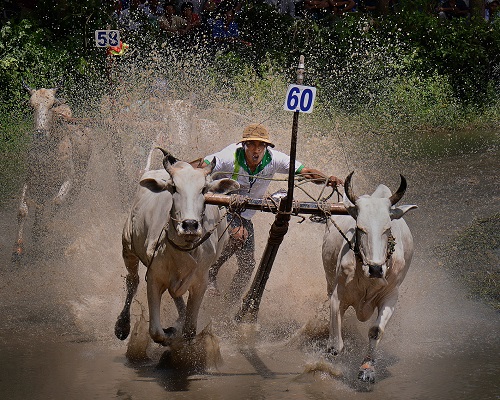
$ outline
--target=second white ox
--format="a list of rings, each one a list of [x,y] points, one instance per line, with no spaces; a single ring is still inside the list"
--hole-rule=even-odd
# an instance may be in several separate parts
[[[137,194],[130,214],[125,224],[122,237],[123,257],[128,273],[126,280],[127,294],[124,306],[115,325],[115,335],[122,340],[128,337],[130,330],[130,306],[137,289],[139,281],[138,271],[139,261],[147,267],[146,277],[149,314],[149,334],[154,341],[163,345],[169,345],[176,329],[164,330],[161,325],[160,314],[160,306],[163,293],[167,290],[173,299],[179,315],[177,322],[182,328],[182,334],[185,339],[192,339],[196,334],[198,314],[208,283],[208,269],[216,261],[227,239],[226,226],[226,219],[217,206],[205,205],[204,196],[205,192],[226,193],[238,189],[240,184],[230,179],[212,180],[210,175],[215,165],[215,159],[206,167],[196,169],[186,162],[178,161],[163,149],[164,157],[163,164],[166,170],[155,170],[146,172],[140,180],[141,187]],[[187,306],[182,296],[189,291]]]
[[[54,214],[56,208],[64,202],[71,191],[75,194],[82,188],[84,179],[91,154],[91,132],[89,128],[81,124],[84,120],[73,118],[71,109],[67,104],[63,104],[56,97],[57,88],[45,89],[47,88],[33,89],[23,82],[24,87],[30,95],[30,104],[34,111],[34,129],[28,150],[28,159],[25,178],[18,211],[18,232],[12,255],[12,261],[19,261],[24,251],[24,227],[31,209],[35,211],[33,226],[34,239],[38,240],[44,236],[48,219]]]
[[[386,185],[379,185],[373,194],[357,197],[353,192],[351,186],[352,173],[346,178],[344,203],[350,215],[334,217],[335,224],[328,223],[323,243],[323,261],[327,282],[327,289],[330,300],[330,332],[327,350],[335,355],[342,351],[344,346],[341,331],[341,324],[344,313],[351,306],[355,309],[358,320],[365,322],[378,308],[378,317],[369,330],[369,350],[359,370],[358,378],[364,381],[375,382],[375,352],[385,328],[393,313],[398,299],[398,289],[409,268],[413,253],[413,239],[409,229],[402,216],[408,211],[418,206],[412,205],[394,206],[406,192],[406,180],[402,175],[400,187],[393,195]]]

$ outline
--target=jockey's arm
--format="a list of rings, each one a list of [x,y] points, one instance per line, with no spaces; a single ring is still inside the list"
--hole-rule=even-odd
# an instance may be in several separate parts
[[[327,178],[327,185],[330,186],[335,187],[339,185],[343,185],[343,180],[334,176],[328,176],[316,169],[304,167],[298,174],[310,180],[317,184],[324,184]]]

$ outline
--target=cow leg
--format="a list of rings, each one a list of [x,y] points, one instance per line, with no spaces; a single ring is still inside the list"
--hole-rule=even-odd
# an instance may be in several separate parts
[[[18,230],[17,239],[13,249],[12,258],[13,263],[19,260],[23,254],[24,248],[24,227],[28,214],[28,207],[26,199],[27,185],[28,184],[24,184],[22,192],[20,204],[19,206],[17,219],[18,221]]]
[[[130,309],[133,298],[135,296],[139,282],[138,270],[139,266],[139,259],[134,254],[129,251],[124,249],[123,252],[123,259],[128,273],[126,277],[126,287],[127,293],[124,307],[117,320],[115,327],[115,336],[121,340],[126,339],[130,332]]]
[[[176,307],[178,312],[178,318],[176,322],[176,326],[181,327],[181,329],[185,322],[186,314],[186,305],[184,300],[182,296],[178,297],[173,298]]]
[[[186,305],[182,296],[175,297],[170,293],[172,297],[178,313],[178,317],[174,325],[168,328],[163,330],[166,335],[170,337],[176,336],[178,331],[182,330],[183,325],[185,320],[186,310]]]
[[[161,284],[157,283],[155,277],[150,275],[150,271],[152,271],[152,267],[149,267],[147,274],[147,295],[150,320],[149,327],[149,333],[154,342],[161,344],[165,346],[169,345],[171,340],[165,333],[161,325],[160,310],[162,293],[164,293],[165,289]]]
[[[327,348],[327,352],[331,354],[336,355],[340,353],[343,349],[344,345],[341,332],[342,326],[342,319],[345,312],[345,307],[341,302],[339,298],[338,290],[338,286],[336,286],[330,298],[330,315],[329,338]]]
[[[207,285],[206,283],[205,283],[190,289],[187,304],[186,312],[186,316],[183,328],[183,335],[184,339],[189,340],[193,339],[196,335],[198,315],[199,311]]]
[[[385,299],[383,303],[379,307],[378,316],[373,326],[369,330],[368,336],[369,338],[369,344],[368,353],[365,357],[358,373],[358,378],[363,381],[373,383],[375,382],[375,354],[379,343],[383,335],[386,326],[393,314],[398,297],[398,293],[396,292],[390,297]]]

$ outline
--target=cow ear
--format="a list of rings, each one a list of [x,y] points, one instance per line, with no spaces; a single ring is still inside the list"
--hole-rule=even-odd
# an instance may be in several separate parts
[[[223,178],[225,179],[216,180],[212,182],[207,185],[207,191],[217,194],[227,194],[236,190],[240,189],[240,184],[234,180],[227,178]]]
[[[216,159],[214,156],[213,158],[210,164],[209,164],[204,167],[204,171],[207,176],[209,176],[212,172],[216,165]]]
[[[345,193],[343,197],[343,202],[346,209],[349,214],[355,219],[357,218],[357,208],[349,199]]]
[[[140,185],[148,189],[153,192],[158,193],[167,190],[171,190],[173,186],[173,185],[171,180],[168,181],[151,178],[145,178],[140,181]]]
[[[139,184],[144,187],[155,193],[161,192],[166,190],[170,190],[174,187],[173,182],[170,176],[163,171],[159,171],[162,175],[158,175],[158,171],[148,171],[141,178]]]
[[[397,207],[391,208],[390,213],[391,220],[392,219],[398,219],[402,217],[407,211],[418,208],[418,206],[414,205],[403,205]]]

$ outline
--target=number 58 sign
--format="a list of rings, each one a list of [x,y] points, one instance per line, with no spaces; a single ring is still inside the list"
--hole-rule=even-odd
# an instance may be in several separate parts
[[[289,85],[284,105],[284,109],[288,111],[294,111],[306,113],[310,113],[313,111],[313,107],[316,94],[316,88],[307,86],[297,85],[292,84]]]

